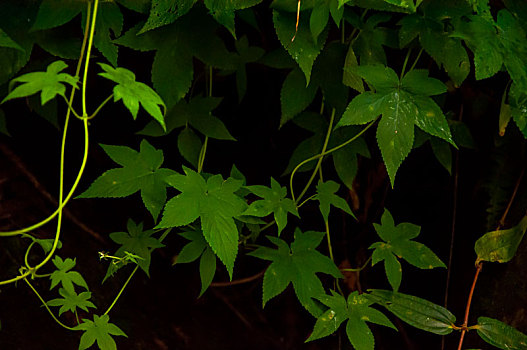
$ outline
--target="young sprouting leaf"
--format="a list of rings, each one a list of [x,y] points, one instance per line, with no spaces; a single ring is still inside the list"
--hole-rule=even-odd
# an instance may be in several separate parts
[[[165,168],[161,168],[164,159],[162,150],[157,150],[144,139],[141,143],[139,152],[125,146],[101,145],[110,158],[122,167],[108,170],[95,180],[86,191],[80,194],[77,198],[110,198],[127,197],[141,190],[141,197],[145,206],[151,214],[155,222],[166,200],[166,184],[165,179],[169,176],[175,174],[175,171]]]
[[[109,316],[105,314],[101,316],[94,315],[94,320],[83,319],[82,323],[73,328],[76,330],[82,330],[84,332],[80,339],[79,350],[84,350],[90,348],[96,341],[100,350],[117,350],[116,344],[112,336],[127,336],[121,329],[114,324],[109,322]]]
[[[76,259],[72,259],[68,258],[63,261],[59,256],[55,256],[55,257],[52,261],[57,269],[50,276],[51,283],[50,290],[52,289],[60,283],[65,290],[70,293],[74,293],[74,288],[73,284],[75,284],[88,290],[89,290],[88,286],[86,282],[80,273],[76,271],[69,271],[74,267],[76,263]]]
[[[314,62],[324,45],[328,31],[326,28],[318,37],[317,42],[314,42],[310,29],[308,19],[301,15],[297,32],[296,27],[296,16],[293,14],[273,10],[273,20],[277,35],[281,43],[291,56],[298,64],[305,75],[306,83],[309,84],[311,75],[311,70]]]
[[[426,246],[411,239],[418,237],[420,231],[420,227],[410,223],[401,223],[395,226],[392,215],[386,209],[381,219],[381,225],[374,224],[375,229],[379,237],[385,242],[377,242],[371,245],[369,249],[375,249],[372,255],[372,266],[381,261],[385,261],[385,270],[389,281],[394,291],[397,291],[400,285],[402,273],[401,267],[397,258],[401,258],[413,265],[421,269],[431,269],[437,267],[446,267],[442,261]]]
[[[197,0],[172,0],[168,1],[164,0],[152,0],[149,16],[145,24],[137,34],[142,34],[150,30],[156,29],[156,28],[173,23],[178,18],[189,12]]]
[[[288,285],[292,283],[296,294],[301,304],[313,315],[317,317],[322,314],[321,308],[314,302],[313,297],[318,297],[325,294],[324,288],[317,274],[322,272],[341,279],[342,274],[333,261],[326,256],[318,252],[316,248],[321,242],[326,233],[310,231],[303,233],[297,228],[294,242],[289,246],[286,242],[279,238],[268,236],[269,240],[279,248],[276,249],[261,247],[248,254],[261,259],[272,261],[265,273],[263,283],[263,306],[271,299],[284,291]]]
[[[9,36],[5,31],[0,28],[0,47],[14,48],[23,52],[24,50],[21,46],[12,39]]]
[[[343,296],[331,290],[332,296],[327,295],[316,298],[329,307],[317,320],[312,333],[306,342],[322,338],[334,333],[340,326],[343,322],[347,321],[346,331],[349,341],[356,350],[374,350],[374,341],[373,334],[365,322],[370,322],[388,327],[397,330],[390,320],[381,312],[370,306],[374,303],[356,291],[352,292],[348,297],[347,301]]]
[[[113,255],[119,258],[124,258],[130,254],[140,257],[138,259],[134,259],[139,267],[149,276],[149,268],[151,260],[151,253],[153,249],[165,246],[157,239],[151,236],[156,232],[153,230],[143,230],[143,223],[136,224],[132,219],[129,219],[127,223],[127,232],[114,232],[110,234],[110,238],[120,246]],[[124,259],[124,264],[118,261],[109,265],[108,269],[103,281],[110,277],[130,259]]]
[[[77,88],[78,79],[66,73],[59,73],[67,67],[67,64],[62,61],[56,61],[47,66],[46,72],[34,72],[25,74],[16,78],[11,81],[10,86],[17,83],[22,83],[13,90],[3,99],[1,103],[5,102],[12,99],[29,96],[41,92],[41,104],[43,105],[57,95],[65,96],[66,87],[64,83],[71,85],[73,88]]]
[[[504,230],[500,230],[489,232],[484,235],[477,240],[474,247],[477,255],[476,264],[482,261],[497,262],[502,263],[510,261],[514,256],[523,238],[527,229],[527,216],[525,216],[518,225],[510,229]]]
[[[166,128],[164,118],[166,111],[166,107],[160,96],[151,88],[145,84],[137,81],[134,73],[127,69],[120,67],[115,68],[103,63],[98,63],[104,72],[99,75],[118,84],[113,88],[114,102],[122,100],[125,106],[131,113],[135,121],[140,105],[165,129]],[[160,106],[164,108],[162,113]]]
[[[205,180],[202,175],[188,168],[184,168],[185,175],[179,174],[171,176],[166,179],[167,183],[182,193],[168,201],[165,207],[162,220],[157,227],[162,228],[174,227],[187,225],[200,218],[202,232],[206,240],[214,252],[226,266],[230,276],[232,278],[234,263],[238,250],[238,230],[234,221],[234,217],[241,215],[245,210],[247,206],[244,200],[235,193],[242,187],[242,181],[231,178],[224,180],[221,175],[214,175]]]
[[[413,70],[407,73],[400,81],[394,71],[390,67],[376,66],[360,66],[355,70],[377,91],[363,93],[355,97],[348,106],[337,126],[364,124],[372,121],[382,114],[377,130],[377,139],[392,186],[394,185],[395,177],[397,170],[411,150],[414,142],[414,129],[415,125],[424,131],[448,142],[455,146],[447,121],[440,108],[429,96],[440,94],[446,91],[446,86],[439,80],[428,77],[428,70]]]
[[[227,28],[234,38],[236,38],[235,27],[235,11],[245,9],[259,4],[263,0],[232,0],[228,1],[220,0],[205,0],[204,2],[206,7],[208,8],[212,16],[221,24]]]
[[[221,101],[221,98],[207,97],[196,97],[189,101],[182,100],[175,105],[168,113],[165,119],[166,123],[166,130],[161,129],[157,123],[151,122],[142,130],[139,133],[143,135],[154,136],[162,136],[168,134],[175,129],[190,124],[194,129],[211,138],[223,140],[235,140],[221,120],[213,115],[212,111],[217,108]]]
[[[368,291],[369,293],[363,295],[371,301],[383,306],[402,320],[414,327],[433,333],[441,335],[446,335],[452,332],[456,318],[452,313],[443,307],[421,298],[401,293],[384,290],[374,289]]]
[[[342,198],[335,194],[338,190],[340,186],[339,184],[330,180],[325,182],[320,181],[317,186],[317,193],[314,199],[318,200],[320,209],[325,222],[327,222],[329,217],[330,210],[330,206],[333,206],[342,210],[356,219],[355,215],[352,212],[347,202]]]
[[[504,350],[521,350],[527,348],[527,335],[508,325],[498,320],[486,317],[479,317],[477,326],[476,327],[478,335],[487,343]]]
[[[183,263],[187,263],[192,262],[200,258],[200,262],[199,266],[201,283],[201,289],[199,297],[206,291],[212,281],[216,271],[216,256],[205,239],[201,230],[193,230],[189,229],[180,233],[183,237],[191,241],[185,245],[175,259],[173,265]]]
[[[262,198],[251,203],[242,215],[247,215],[260,217],[264,217],[272,213],[276,222],[278,230],[278,237],[287,224],[287,218],[288,212],[298,217],[299,217],[296,205],[292,199],[286,198],[287,190],[285,187],[281,187],[277,181],[271,178],[271,188],[261,185],[247,186],[247,189],[254,194]]]
[[[63,288],[59,288],[59,294],[64,298],[58,298],[51,300],[46,303],[49,306],[60,306],[59,312],[59,316],[66,311],[70,311],[75,313],[77,308],[79,308],[87,312],[88,312],[88,307],[95,308],[97,307],[89,300],[91,297],[91,292],[82,292],[78,294],[74,291],[68,291]]]

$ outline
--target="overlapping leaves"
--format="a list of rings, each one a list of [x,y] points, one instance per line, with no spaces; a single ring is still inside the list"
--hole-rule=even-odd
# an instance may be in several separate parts
[[[400,285],[402,277],[402,269],[398,259],[402,258],[411,264],[422,269],[431,269],[437,267],[446,267],[442,261],[426,246],[418,242],[411,240],[418,236],[420,232],[420,227],[410,223],[401,223],[395,226],[392,215],[386,209],[381,219],[381,225],[373,224],[378,235],[382,238],[384,242],[377,242],[371,245],[369,249],[375,249],[372,255],[372,266],[384,260],[385,269],[388,280],[394,291],[397,291]]]
[[[298,228],[295,232],[295,240],[290,246],[282,239],[270,236],[268,238],[278,249],[262,247],[248,254],[262,259],[272,261],[264,274],[263,287],[263,306],[271,299],[284,291],[288,285],[292,283],[296,294],[300,302],[312,315],[319,316],[322,312],[321,308],[311,299],[325,294],[324,287],[316,273],[325,273],[338,278],[343,276],[335,264],[326,256],[320,253],[316,249],[324,237],[324,233],[311,231],[302,233]]]
[[[374,350],[374,337],[366,322],[370,322],[397,330],[390,320],[381,312],[370,306],[374,303],[356,291],[351,293],[346,300],[343,296],[332,291],[332,295],[327,295],[316,298],[329,307],[317,320],[312,333],[306,341],[311,341],[325,337],[333,333],[339,328],[342,323],[347,321],[346,328],[346,333],[350,342],[356,350]]]
[[[338,124],[338,126],[363,124],[373,122],[380,114],[382,117],[377,128],[377,141],[393,187],[396,173],[403,161],[412,149],[414,140],[414,126],[418,126],[422,130],[432,135],[443,139],[454,145],[449,127],[441,109],[430,96],[442,94],[446,91],[446,86],[439,80],[428,77],[428,70],[411,70],[400,80],[390,67],[376,66],[359,66],[356,71],[374,88],[376,92],[368,91],[357,96],[351,101]]]
[[[125,146],[100,145],[111,159],[122,167],[109,170],[104,173],[93,182],[88,189],[79,196],[81,198],[93,198],[97,197],[104,198],[126,197],[140,191],[143,202],[155,220],[156,220],[166,200],[166,186],[165,178],[176,173],[172,170],[161,167],[164,158],[162,150],[157,150],[144,139],[141,143],[139,152]]]
[[[247,206],[244,200],[235,193],[242,187],[242,181],[231,178],[224,180],[221,175],[214,175],[205,180],[202,175],[188,168],[184,168],[185,175],[179,174],[170,176],[166,179],[167,183],[182,192],[167,202],[163,214],[163,218],[157,227],[174,227],[188,225],[199,218],[201,223],[201,229],[206,240],[214,252],[226,266],[230,276],[232,278],[234,263],[238,250],[238,230],[234,221],[234,217],[239,216],[244,212]]]

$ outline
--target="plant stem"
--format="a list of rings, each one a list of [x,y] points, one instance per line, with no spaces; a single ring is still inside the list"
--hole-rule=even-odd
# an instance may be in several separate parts
[[[412,71],[415,67],[419,59],[420,58],[423,51],[423,48],[421,48],[417,56],[409,70],[410,71]]]
[[[209,285],[212,287],[229,287],[231,286],[243,284],[251,282],[260,278],[265,274],[266,270],[265,268],[264,270],[252,276],[227,282],[213,282]]]
[[[340,269],[340,271],[347,272],[359,272],[366,268],[371,260],[372,260],[372,256],[371,255],[363,265],[362,267],[358,268],[346,268]]]
[[[139,265],[136,265],[134,269],[128,278],[111,304],[108,308],[103,315],[107,315],[115,305],[122,294],[124,290],[132,278],[139,267]]]
[[[208,136],[205,136],[204,144],[203,145],[200,151],[198,161],[198,165],[197,172],[200,173],[202,171],[205,159],[206,152],[207,150],[208,140]]]
[[[293,177],[295,172],[297,169],[296,167],[292,174],[290,178],[290,183],[291,193],[293,201],[297,204],[308,190],[316,175],[321,165],[323,159],[323,155],[327,148],[332,130],[333,129],[333,125],[335,114],[335,109],[333,108],[331,115],[327,133],[324,142],[321,152],[319,156],[317,164],[304,188],[296,200],[295,199],[293,188]]]
[[[458,350],[461,350],[465,334],[467,329],[469,313],[473,295],[478,277],[480,272],[482,268],[482,262],[480,262],[477,266],[476,272],[474,278],[469,294],[465,311],[464,321],[462,327],[461,335],[458,347]]]
[[[50,309],[46,303],[37,291],[25,277],[24,280],[39,299],[51,316],[60,326],[64,328],[72,331],[76,331],[76,329],[71,327],[67,326],[61,322],[57,318]]]
[[[412,48],[409,48],[403,64],[403,66],[400,74],[400,78],[401,80],[404,76],[405,71],[407,64],[408,61],[412,50]]]

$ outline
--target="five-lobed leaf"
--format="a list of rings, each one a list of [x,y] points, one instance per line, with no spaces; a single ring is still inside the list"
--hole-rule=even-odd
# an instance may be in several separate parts
[[[366,322],[370,322],[397,330],[390,320],[381,312],[371,307],[373,303],[363,295],[355,291],[349,294],[347,301],[343,296],[332,291],[332,295],[326,295],[316,298],[329,307],[317,320],[312,333],[306,342],[322,338],[335,332],[343,322],[347,321],[346,328],[346,333],[350,342],[356,350],[374,350],[374,337]]]
[[[325,182],[320,181],[317,186],[317,195],[313,198],[319,201],[319,207],[325,222],[329,221],[330,206],[333,206],[342,210],[356,219],[350,208],[348,203],[342,198],[335,194],[338,190],[340,186],[339,184],[330,180]]]
[[[287,224],[287,218],[288,212],[298,217],[299,217],[296,205],[292,199],[286,197],[287,193],[287,189],[283,187],[273,178],[271,178],[271,188],[262,185],[248,186],[247,187],[252,193],[262,198],[262,199],[252,202],[243,214],[252,216],[263,217],[272,213],[276,222],[278,229],[278,234],[280,237],[280,234]]]
[[[59,73],[67,67],[67,64],[62,61],[56,61],[47,66],[46,72],[34,72],[25,74],[16,78],[11,81],[10,86],[17,83],[21,83],[4,98],[1,103],[2,103],[15,98],[26,97],[41,92],[41,104],[43,105],[58,95],[65,97],[66,88],[65,83],[70,85],[74,88],[77,88],[78,79],[66,73]]]
[[[103,63],[98,63],[104,72],[99,75],[118,84],[113,88],[114,102],[122,100],[125,106],[136,120],[140,104],[146,111],[146,112],[154,118],[164,129],[166,128],[164,118],[166,112],[166,108],[165,104],[159,95],[151,88],[145,84],[137,81],[134,73],[127,69],[120,67],[115,68]],[[160,110],[162,106],[163,111]]]
[[[91,298],[91,292],[82,292],[78,294],[74,291],[69,291],[63,288],[59,288],[59,294],[64,298],[59,298],[48,301],[46,304],[50,306],[60,306],[59,312],[59,316],[66,311],[70,311],[75,313],[77,308],[81,309],[88,312],[88,308],[97,308],[89,299]]]
[[[310,231],[302,233],[298,228],[295,232],[295,241],[289,246],[284,240],[271,236],[267,237],[279,248],[275,249],[262,247],[248,254],[261,259],[272,261],[264,274],[263,287],[263,306],[271,299],[284,291],[288,285],[292,283],[296,294],[301,304],[314,316],[318,316],[323,312],[312,298],[321,296],[325,294],[324,288],[317,274],[322,272],[341,279],[342,274],[332,260],[317,251],[316,247],[320,244],[325,234],[321,232]]]
[[[381,219],[381,225],[374,224],[375,229],[379,236],[385,242],[377,242],[371,245],[369,249],[375,249],[372,255],[372,266],[384,260],[387,278],[394,291],[397,291],[400,285],[402,277],[402,271],[401,266],[397,258],[401,258],[413,265],[421,269],[431,269],[437,267],[446,267],[442,261],[426,246],[411,240],[420,234],[420,227],[410,223],[401,223],[395,226],[392,215],[386,209]]]
[[[112,336],[127,336],[121,329],[114,324],[109,322],[109,316],[105,314],[101,316],[95,315],[93,321],[84,318],[82,323],[73,328],[76,330],[82,330],[84,332],[80,339],[79,350],[84,350],[89,348],[96,342],[100,350],[116,350],[117,348],[116,344]]]
[[[76,263],[76,259],[72,259],[68,258],[64,260],[58,256],[56,256],[52,261],[57,269],[50,276],[51,281],[50,290],[52,289],[60,283],[65,290],[70,293],[74,293],[74,288],[73,284],[75,284],[88,290],[89,290],[88,286],[86,282],[80,273],[76,271],[69,271],[74,267]]]
[[[112,198],[129,196],[141,190],[141,197],[145,206],[151,214],[155,221],[156,220],[166,200],[166,184],[165,179],[169,176],[175,174],[175,171],[165,168],[161,168],[164,159],[162,150],[156,150],[147,140],[142,140],[139,152],[125,146],[101,145],[101,146],[110,158],[122,167],[108,170],[95,180],[88,189],[79,195],[78,198]]]
[[[232,278],[234,263],[238,250],[238,230],[233,218],[240,215],[246,210],[246,202],[235,193],[242,187],[242,181],[231,178],[225,180],[219,175],[210,176],[206,181],[199,173],[184,167],[185,175],[179,174],[168,177],[167,183],[182,192],[167,202],[162,219],[157,227],[173,227],[187,225],[200,218],[202,232],[206,240],[214,252],[226,266],[230,276]]]

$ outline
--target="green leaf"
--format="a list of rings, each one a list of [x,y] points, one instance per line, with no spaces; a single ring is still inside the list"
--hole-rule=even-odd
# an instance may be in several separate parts
[[[486,317],[479,317],[477,326],[476,327],[478,335],[486,342],[501,349],[508,350],[519,350],[527,348],[527,335],[504,323],[498,320]]]
[[[263,288],[263,306],[271,299],[284,291],[287,286],[292,283],[296,294],[301,304],[314,316],[320,316],[323,310],[311,299],[325,294],[321,281],[316,274],[322,272],[338,278],[343,277],[340,271],[331,259],[315,250],[324,237],[326,233],[310,231],[302,233],[298,228],[295,232],[295,239],[291,246],[281,239],[269,236],[268,237],[279,249],[274,249],[262,247],[248,254],[258,258],[273,261],[264,273]]]
[[[441,335],[446,335],[452,332],[456,318],[451,312],[441,306],[417,297],[401,293],[384,290],[374,289],[363,295],[373,302],[385,307],[397,317],[414,327],[433,333]]]
[[[12,39],[11,39],[7,33],[0,28],[0,47],[14,48],[15,49],[23,52],[24,50],[21,46]]]
[[[524,138],[527,138],[527,89],[523,89],[517,84],[514,82],[510,88],[508,97],[509,99],[510,112],[514,121],[524,136]]]
[[[234,193],[242,187],[242,181],[229,178],[224,181],[220,174],[209,177],[207,181],[198,173],[188,168],[184,168],[185,175],[178,174],[169,177],[166,182],[177,189],[181,193],[167,202],[159,228],[181,226],[187,225],[200,218],[203,235],[214,252],[225,265],[232,280],[233,268],[238,249],[238,230],[233,218],[240,215],[246,210],[246,204],[244,200]]]
[[[212,15],[217,21],[228,29],[232,35],[236,38],[235,29],[235,11],[248,8],[259,4],[263,0],[231,0],[227,1],[221,0],[205,0],[204,2],[206,7],[207,7]]]
[[[497,262],[502,263],[510,261],[514,256],[523,238],[527,229],[527,216],[524,216],[518,225],[510,229],[488,232],[477,240],[474,247],[477,255],[476,263],[482,261]]]
[[[178,140],[178,149],[182,156],[189,162],[197,169],[198,165],[199,154],[202,147],[202,143],[200,138],[193,132],[191,128],[186,127],[179,133]]]
[[[50,276],[51,281],[50,290],[52,289],[60,283],[65,290],[70,293],[74,293],[74,288],[73,284],[83,287],[87,290],[89,290],[88,286],[81,274],[75,271],[69,271],[74,267],[76,263],[76,259],[72,259],[68,258],[63,261],[59,256],[55,256],[55,257],[52,261],[57,269]]]
[[[187,230],[180,234],[190,241],[182,249],[175,260],[173,264],[186,263],[194,261],[200,258],[199,269],[200,270],[201,286],[200,297],[206,291],[213,279],[216,269],[216,256],[205,239],[201,230]]]
[[[417,6],[415,5],[414,4],[412,0],[384,0],[386,3],[400,7],[407,9],[410,12],[415,12]]]
[[[329,218],[330,208],[331,205],[338,208],[342,210],[356,219],[355,215],[352,212],[347,202],[342,198],[335,194],[338,190],[340,186],[339,184],[330,180],[325,182],[320,181],[317,186],[317,193],[314,199],[318,200],[320,209],[325,222],[327,222]]]
[[[125,146],[100,145],[109,157],[122,167],[109,170],[104,173],[93,182],[87,190],[79,195],[78,198],[110,198],[127,197],[141,190],[141,197],[145,206],[151,214],[155,222],[166,200],[166,187],[165,178],[176,173],[172,170],[161,167],[164,159],[162,150],[157,150],[144,139],[141,143],[139,152]]]
[[[413,94],[418,95],[429,96],[438,95],[446,92],[447,89],[444,83],[437,79],[428,77],[428,70],[424,69],[415,69],[410,71],[406,74],[401,81],[402,87],[407,91]]]
[[[370,322],[388,327],[397,330],[390,320],[381,312],[371,307],[372,302],[362,295],[355,291],[349,295],[347,300],[342,296],[332,290],[332,296],[327,295],[316,298],[329,307],[317,320],[313,331],[311,335],[306,341],[311,341],[325,337],[335,332],[343,322],[347,321],[346,332],[349,340],[355,349],[360,350],[374,350],[374,341],[373,334],[365,322]]]
[[[360,63],[362,66],[380,64],[385,65],[387,64],[386,55],[384,50],[384,46],[394,47],[398,45],[394,30],[379,26],[379,24],[390,20],[391,16],[386,13],[375,13],[368,18],[365,23],[358,23],[359,28],[361,29],[353,45],[355,52],[360,58]],[[367,0],[367,8],[371,8],[370,4],[374,0]]]
[[[437,138],[430,138],[430,142],[432,150],[436,158],[445,169],[451,174],[452,172],[452,152],[450,147],[447,143],[442,141]]]
[[[329,18],[330,11],[327,3],[321,2],[315,6],[312,11],[310,17],[310,28],[314,44],[317,43],[319,35],[323,32],[327,25]]]
[[[264,217],[272,213],[276,222],[278,230],[278,237],[287,224],[287,214],[290,213],[298,217],[299,217],[296,205],[292,199],[286,198],[287,192],[286,187],[281,187],[277,181],[271,178],[271,188],[261,185],[251,186],[247,186],[247,189],[256,195],[262,198],[251,203],[242,215],[248,215],[260,217]]]
[[[402,258],[411,264],[421,269],[431,269],[437,267],[446,267],[442,261],[427,247],[420,243],[410,240],[419,236],[420,227],[410,223],[401,223],[395,226],[392,215],[386,209],[381,219],[381,225],[374,224],[375,229],[379,236],[385,242],[377,242],[371,245],[369,249],[375,249],[372,256],[372,265],[384,260],[386,274],[391,285],[394,291],[398,290],[401,280],[402,273],[400,265],[396,257]]]
[[[94,39],[94,45],[113,66],[117,67],[118,50],[118,46],[112,42],[112,32],[114,37],[120,37],[123,26],[123,16],[118,5],[113,2],[103,2],[99,4],[97,18],[96,29]],[[86,11],[83,11],[83,24],[85,21]]]
[[[75,88],[77,87],[78,79],[66,73],[59,73],[68,66],[62,61],[56,61],[47,66],[46,72],[34,72],[25,74],[16,78],[11,81],[10,86],[17,83],[22,83],[13,90],[3,99],[1,103],[5,102],[12,99],[29,96],[41,92],[41,104],[43,105],[57,95],[62,95],[65,99],[65,93],[66,87],[64,83],[68,84]]]
[[[149,16],[145,24],[137,34],[142,34],[150,30],[156,29],[156,28],[173,23],[175,20],[189,12],[197,0],[152,0]]]
[[[296,17],[292,14],[275,11],[273,13],[273,20],[277,35],[281,43],[291,56],[298,64],[305,75],[307,84],[309,84],[311,75],[311,69],[316,58],[319,54],[325,43],[328,31],[324,30],[320,35],[316,44],[313,40],[309,26],[308,20],[301,15],[297,33],[295,29],[296,23]]]
[[[69,22],[81,12],[81,11],[86,9],[86,4],[81,1],[73,0],[43,0],[40,5],[36,19],[31,30],[39,30],[57,27]]]
[[[264,54],[265,50],[259,47],[255,46],[249,46],[249,42],[247,36],[243,36],[235,42],[235,46],[239,56],[239,62],[238,66],[236,70],[236,80],[238,95],[238,102],[240,103],[244,96],[246,92],[247,86],[247,79],[246,64],[258,61]]]
[[[357,68],[357,73],[368,83],[372,85],[374,89],[378,92],[384,91],[388,91],[399,87],[399,79],[397,75],[394,70],[388,67],[381,65],[362,65]]]
[[[122,100],[125,106],[131,113],[135,121],[140,104],[154,119],[160,123],[163,128],[166,128],[164,118],[166,111],[166,107],[160,96],[150,87],[143,83],[135,81],[135,74],[127,69],[119,67],[115,68],[103,63],[98,63],[104,72],[99,75],[118,84],[113,88],[114,102]],[[160,106],[164,108],[162,113]]]
[[[109,322],[109,316],[105,314],[101,316],[94,315],[94,321],[83,319],[82,323],[73,328],[76,330],[82,330],[84,332],[80,339],[79,350],[84,350],[89,348],[96,342],[100,350],[117,350],[116,344],[112,337],[113,336],[127,336],[123,331],[114,324]]]
[[[59,310],[59,316],[66,311],[70,311],[75,314],[77,308],[79,308],[87,312],[88,312],[88,307],[95,308],[97,307],[89,300],[91,297],[91,292],[83,292],[78,294],[74,291],[70,292],[63,288],[59,288],[59,294],[64,298],[59,298],[48,301],[46,304],[50,306],[62,306]]]
[[[358,66],[357,58],[356,57],[352,45],[349,45],[348,51],[346,57],[344,66],[343,79],[343,84],[352,88],[361,93],[365,91],[363,82],[361,77],[358,75],[356,70]]]
[[[312,83],[307,86],[305,78],[300,69],[295,68],[287,76],[282,86],[280,95],[282,115],[281,114],[280,126],[282,126],[309,106],[313,100],[317,91],[317,86]]]
[[[128,252],[139,257],[135,263],[149,276],[149,268],[151,260],[151,253],[153,249],[165,246],[157,239],[151,236],[156,232],[153,230],[143,230],[143,223],[136,224],[132,219],[128,219],[127,226],[127,232],[114,232],[109,235],[111,239],[120,246],[113,255],[120,258],[124,258]],[[103,281],[114,274],[114,273],[125,264],[118,262],[109,265],[106,275]]]

